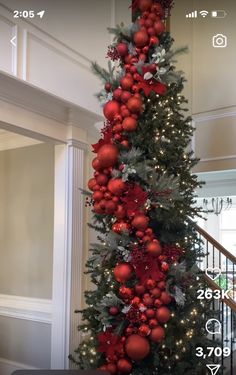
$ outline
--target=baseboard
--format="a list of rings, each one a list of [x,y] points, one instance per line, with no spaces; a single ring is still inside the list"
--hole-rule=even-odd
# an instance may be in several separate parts
[[[0,375],[11,375],[14,371],[19,370],[27,369],[28,370],[37,370],[37,368],[33,367],[20,363],[12,361],[2,358],[0,358]]]

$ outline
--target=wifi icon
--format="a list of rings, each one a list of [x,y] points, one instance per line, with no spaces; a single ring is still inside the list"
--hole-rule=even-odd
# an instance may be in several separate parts
[[[203,10],[198,13],[204,18],[209,14],[209,12],[205,10]]]

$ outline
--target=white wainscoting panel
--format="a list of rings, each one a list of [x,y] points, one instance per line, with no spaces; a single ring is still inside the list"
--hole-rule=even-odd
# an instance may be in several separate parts
[[[10,74],[15,75],[17,74],[17,26],[12,22],[6,18],[4,16],[0,15],[0,49],[1,53],[0,64],[0,69]],[[11,40],[14,36],[15,38],[15,42],[16,46],[11,45]]]
[[[69,101],[77,104],[91,111],[101,111],[97,100],[94,95],[94,93],[100,91],[100,82],[90,71],[90,65],[87,61],[86,65],[75,53],[66,51],[64,47],[61,47],[56,44],[40,38],[36,33],[29,32],[25,32],[24,41],[25,46],[24,49],[26,55],[24,56],[25,66],[24,79],[32,84],[58,96]]]
[[[19,370],[37,370],[37,368],[26,365],[21,363],[15,362],[2,358],[0,358],[0,375],[12,375],[13,372]]]
[[[51,300],[44,299],[40,299],[25,297],[8,295],[0,294],[0,316],[12,317],[13,318],[28,320],[42,323],[51,324],[52,320],[52,304]]]

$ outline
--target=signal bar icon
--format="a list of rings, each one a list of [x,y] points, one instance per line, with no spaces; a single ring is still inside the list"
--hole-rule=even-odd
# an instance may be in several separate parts
[[[186,18],[197,18],[198,14],[197,15],[197,11],[197,10],[190,13],[186,14]]]

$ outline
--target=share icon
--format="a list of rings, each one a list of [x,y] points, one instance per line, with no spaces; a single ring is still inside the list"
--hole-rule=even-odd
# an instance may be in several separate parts
[[[206,366],[210,371],[211,375],[216,375],[221,366],[222,365],[211,364],[210,365],[206,365]]]

